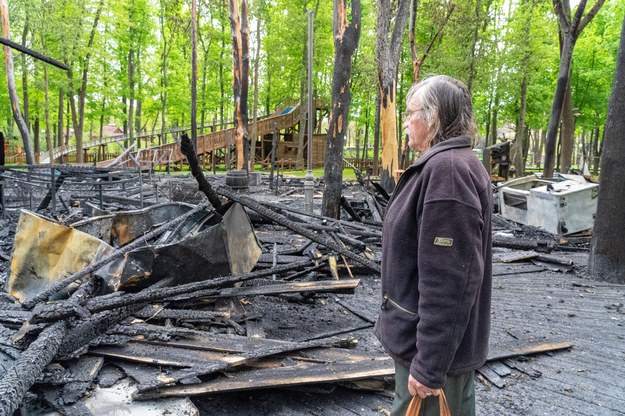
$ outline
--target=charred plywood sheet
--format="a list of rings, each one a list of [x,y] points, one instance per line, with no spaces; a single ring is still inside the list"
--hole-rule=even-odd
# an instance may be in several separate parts
[[[31,298],[52,286],[57,280],[82,270],[92,263],[110,254],[114,251],[111,246],[92,236],[76,229],[52,222],[27,211],[21,211],[17,227],[10,268],[10,274],[7,284],[7,292],[22,302],[27,298]]]

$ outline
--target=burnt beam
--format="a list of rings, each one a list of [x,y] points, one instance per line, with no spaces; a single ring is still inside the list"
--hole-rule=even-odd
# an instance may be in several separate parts
[[[379,264],[357,254],[352,251],[342,247],[334,241],[319,235],[311,231],[305,227],[288,219],[284,216],[260,204],[248,197],[236,193],[229,190],[224,187],[219,187],[217,190],[218,193],[234,201],[239,203],[279,224],[284,226],[301,235],[330,249],[367,267],[377,273],[381,271]]]
[[[186,157],[191,169],[191,173],[198,183],[199,190],[203,192],[207,197],[209,201],[215,209],[220,208],[222,204],[218,196],[206,179],[200,167],[195,148],[192,142],[186,133],[183,133],[181,137],[181,142],[180,146],[182,154]]]

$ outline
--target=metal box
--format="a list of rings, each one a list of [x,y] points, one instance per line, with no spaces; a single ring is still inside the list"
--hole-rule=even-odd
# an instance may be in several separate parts
[[[510,181],[500,185],[498,195],[499,208],[501,215],[510,220],[524,224],[538,227],[555,235],[562,236],[592,229],[597,207],[598,184],[589,182],[579,175],[558,175],[555,179],[551,180],[542,179],[538,176],[530,176]]]

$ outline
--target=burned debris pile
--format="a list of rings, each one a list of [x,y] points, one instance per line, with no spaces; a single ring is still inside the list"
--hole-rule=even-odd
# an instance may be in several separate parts
[[[370,309],[360,310],[343,297],[355,292],[363,275],[378,274],[381,224],[370,215],[366,198],[353,202],[365,222],[335,220],[303,212],[299,206],[289,206],[271,194],[252,198],[213,181],[220,203],[205,201],[195,204],[166,199],[168,184],[146,179],[143,172],[95,172],[53,166],[36,178],[33,186],[47,179],[39,192],[20,192],[31,178],[18,169],[4,172],[4,207],[0,239],[2,284],[4,289],[0,304],[0,415],[10,415],[21,406],[52,408],[63,414],[99,414],[98,402],[87,398],[127,374],[132,380],[132,401],[191,396],[224,391],[378,378],[394,374],[391,359],[377,351],[358,350],[358,341],[352,332],[371,327],[374,316]],[[274,332],[292,332],[291,338],[268,337],[276,317],[267,315],[267,305],[280,300],[289,307],[321,308],[330,302],[350,317],[345,327],[333,327],[328,321],[313,330],[298,327],[297,322],[272,328]],[[129,187],[126,175],[137,185]],[[128,205],[145,207],[128,211]]]
[[[220,397],[215,394],[271,388],[304,388],[332,391],[335,385],[380,392],[378,404],[388,407],[394,365],[370,332],[379,309],[381,222],[388,195],[372,182],[344,186],[341,221],[304,211],[303,183],[298,179],[262,177],[260,185],[237,191],[225,185],[223,176],[208,177],[202,193],[194,179],[188,176],[153,175],[139,171],[52,166],[35,172],[19,168],[3,170],[3,208],[0,220],[0,350],[0,415],[10,415],[19,407],[34,415],[39,408],[69,415],[106,414],[105,406],[120,406],[138,414],[197,414],[204,397]],[[561,236],[496,215],[493,225],[495,293],[544,271],[577,272],[580,263],[571,257],[588,251],[589,236],[583,233]],[[483,388],[505,388],[525,376],[540,380],[540,369],[525,362],[525,356],[559,350],[571,350],[573,338],[546,333],[518,332],[508,324],[509,298],[494,305],[494,325],[489,362],[478,372]],[[212,201],[205,196],[214,191]]]

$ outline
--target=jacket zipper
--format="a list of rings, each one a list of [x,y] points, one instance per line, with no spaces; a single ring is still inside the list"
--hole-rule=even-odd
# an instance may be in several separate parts
[[[385,294],[383,297],[383,302],[381,307],[382,311],[386,309],[386,303],[389,302],[395,306],[397,308],[404,312],[414,316],[418,314],[403,307],[396,302]]]

